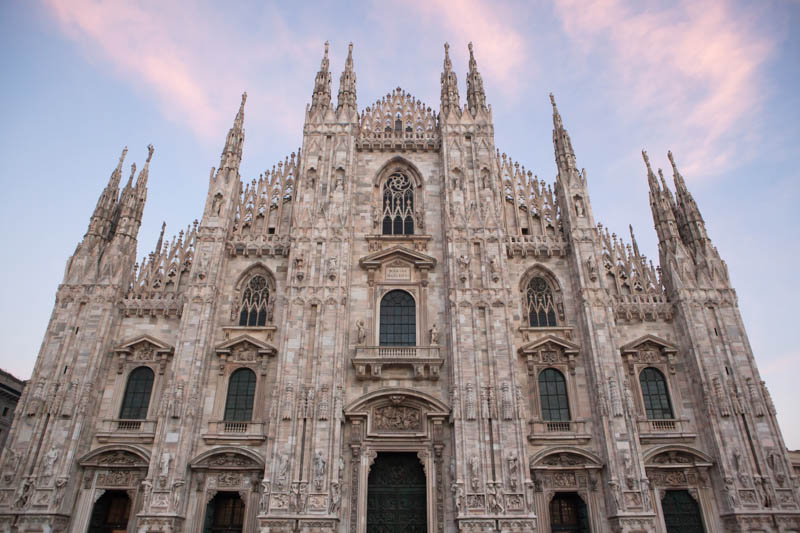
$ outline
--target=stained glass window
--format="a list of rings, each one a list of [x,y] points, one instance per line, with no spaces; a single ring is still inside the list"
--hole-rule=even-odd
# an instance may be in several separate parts
[[[412,182],[407,175],[397,172],[389,176],[383,187],[383,209],[382,234],[387,235],[414,235],[414,192]]]
[[[256,378],[255,374],[252,370],[245,368],[240,368],[232,373],[229,381],[224,418],[225,421],[251,421],[252,415],[256,383]]]
[[[265,326],[268,318],[269,290],[266,278],[260,275],[255,275],[245,285],[240,306],[240,313],[239,326]]]
[[[539,375],[538,380],[542,417],[543,421],[570,421],[570,414],[566,382],[562,373],[552,367],[544,370]]]
[[[154,372],[148,367],[138,367],[130,373],[127,384],[120,414],[120,419],[127,419],[144,420],[147,416],[154,378]]]
[[[648,419],[670,419],[674,418],[665,377],[657,368],[649,367],[642,370],[640,374],[640,381],[645,408]]]
[[[416,309],[414,299],[408,292],[401,290],[395,290],[386,294],[381,301],[380,312],[380,346],[416,346]]]
[[[556,320],[555,305],[551,290],[545,279],[541,277],[533,277],[528,284],[526,299],[529,325],[532,327],[553,327],[557,325]]]

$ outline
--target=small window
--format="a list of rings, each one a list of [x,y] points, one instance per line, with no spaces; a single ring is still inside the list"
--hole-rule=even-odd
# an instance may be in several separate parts
[[[256,377],[253,371],[245,368],[241,368],[233,372],[230,378],[227,395],[224,418],[225,421],[248,421],[252,420],[252,414],[256,384]]]
[[[380,310],[380,346],[416,346],[416,309],[414,299],[408,292],[401,290],[395,290],[386,294],[381,301]]]
[[[535,277],[530,280],[527,290],[526,300],[528,315],[528,319],[530,327],[555,327],[557,324],[556,320],[555,305],[551,289],[546,280],[541,277]]]
[[[269,290],[266,278],[261,275],[255,275],[245,285],[240,306],[240,313],[239,326],[265,326],[268,318]]]
[[[566,383],[564,376],[560,371],[552,368],[547,368],[540,373],[538,378],[539,392],[541,405],[542,417],[543,421],[570,421],[570,413]]]
[[[408,175],[396,172],[389,176],[383,186],[382,233],[386,235],[414,235],[414,194],[413,185]]]
[[[4,407],[3,409],[2,416],[4,416],[4,417],[8,415],[9,409],[8,407]]]
[[[154,372],[148,367],[138,367],[130,373],[127,384],[119,418],[122,419],[145,420],[147,416],[152,389],[154,378]]]
[[[649,367],[642,370],[640,374],[640,381],[646,413],[648,419],[672,419],[674,418],[665,377],[657,368]]]

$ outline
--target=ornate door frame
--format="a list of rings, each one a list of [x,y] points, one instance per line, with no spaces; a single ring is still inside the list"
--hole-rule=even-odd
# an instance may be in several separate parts
[[[444,513],[443,428],[450,409],[441,401],[419,391],[397,388],[386,388],[366,395],[349,405],[344,411],[349,432],[350,464],[349,533],[366,533],[366,514],[368,479],[370,469],[379,452],[411,452],[417,454],[426,477],[427,533],[444,533]]]

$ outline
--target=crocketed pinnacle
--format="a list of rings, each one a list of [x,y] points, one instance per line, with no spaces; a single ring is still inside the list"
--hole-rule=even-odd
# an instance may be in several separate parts
[[[487,111],[486,102],[486,98],[482,78],[477,68],[477,63],[474,56],[473,49],[473,45],[470,41],[468,45],[469,53],[469,71],[467,75],[467,98],[469,109],[473,116],[477,114],[479,110]]]
[[[693,245],[701,244],[708,241],[708,237],[703,218],[698,206],[687,187],[683,177],[679,171],[675,162],[672,152],[668,151],[668,157],[673,170],[673,176],[676,193],[676,212],[681,232],[686,244]]]
[[[314,88],[312,96],[311,111],[315,111],[319,109],[324,109],[330,107],[331,99],[331,75],[329,71],[329,56],[328,58],[329,44],[327,40],[324,45],[324,54],[319,71],[316,76]]]
[[[441,112],[447,115],[452,111],[460,116],[460,102],[456,74],[453,72],[452,65],[449,55],[449,43],[444,43],[445,55],[443,67],[443,72],[441,76]]]
[[[555,102],[554,96],[551,92],[549,95],[553,110],[553,122],[554,126],[553,133],[553,140],[556,163],[560,171],[577,172],[575,161],[575,155],[571,144],[571,140],[567,131],[563,124],[562,119]]]
[[[341,75],[337,106],[337,113],[343,112],[346,113],[355,113],[357,109],[356,92],[356,75],[354,71],[353,53],[353,42],[349,43],[348,55],[345,64],[345,68]]]
[[[219,167],[220,169],[237,167],[241,160],[243,144],[245,136],[243,124],[244,120],[244,108],[248,94],[244,92],[241,98],[241,102],[232,127],[228,132]],[[152,151],[149,155],[152,156]]]

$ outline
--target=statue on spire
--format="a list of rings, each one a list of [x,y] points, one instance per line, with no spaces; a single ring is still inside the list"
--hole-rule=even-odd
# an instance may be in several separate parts
[[[474,56],[472,42],[468,43],[469,57],[469,71],[467,75],[467,99],[470,112],[474,117],[480,111],[488,111],[486,104],[486,98],[482,78],[477,68],[477,63]]]
[[[338,96],[337,110],[337,115],[341,113],[352,115],[357,112],[356,89],[356,75],[354,71],[354,66],[352,53],[353,51],[353,42],[349,43],[348,54],[345,65],[345,68],[340,77],[340,86]]]
[[[312,96],[311,112],[329,108],[331,101],[331,75],[329,71],[329,60],[328,56],[329,48],[329,44],[327,40],[324,45],[324,54],[319,71],[316,76],[314,88]]]
[[[446,117],[452,110],[459,118],[461,113],[458,88],[456,75],[452,69],[452,64],[449,55],[449,43],[444,43],[445,55],[443,68],[443,72],[441,76],[441,111]]]

